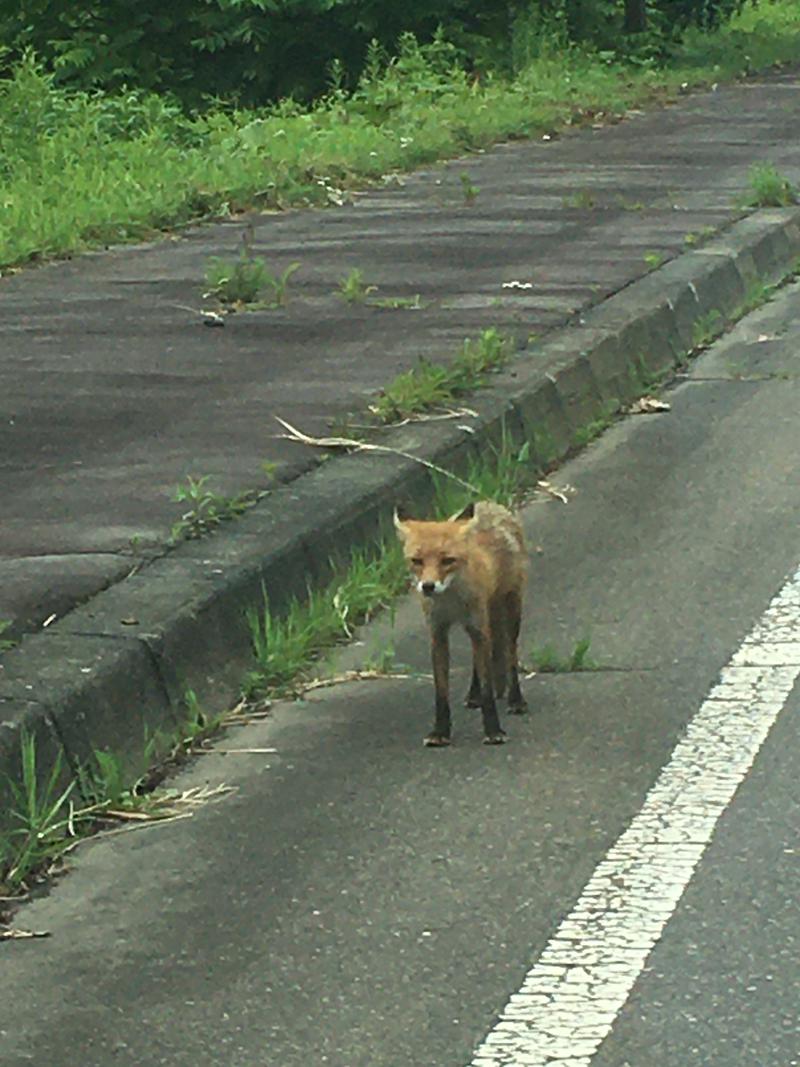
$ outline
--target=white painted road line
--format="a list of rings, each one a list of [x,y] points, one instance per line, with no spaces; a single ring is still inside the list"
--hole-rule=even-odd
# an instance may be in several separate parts
[[[609,1031],[707,847],[717,822],[752,765],[758,751],[791,692],[800,671],[800,568],[781,590],[725,668],[645,800],[642,809],[596,869],[572,912],[563,922],[501,1014],[499,1021],[476,1051],[468,1067],[587,1067]]]

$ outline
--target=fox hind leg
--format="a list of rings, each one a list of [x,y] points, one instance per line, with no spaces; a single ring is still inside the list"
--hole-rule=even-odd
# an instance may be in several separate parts
[[[491,666],[494,691],[496,698],[501,698],[505,695],[509,677],[511,640],[510,621],[507,615],[506,606],[502,599],[497,599],[490,606]]]
[[[469,689],[465,697],[465,706],[471,708],[481,708],[481,699],[480,682],[475,664],[473,662],[472,675]]]
[[[520,594],[514,592],[507,595],[506,600],[508,632],[508,674],[509,680],[508,703],[508,713],[513,714],[525,714],[528,710],[528,706],[521,692],[519,681],[518,650],[518,642],[521,625],[521,613],[522,607]]]
[[[499,744],[505,742],[505,733],[500,726],[495,700],[492,676],[492,653],[490,633],[487,626],[481,628],[470,626],[468,632],[472,643],[474,667],[480,684],[481,705],[484,733],[484,744]]]

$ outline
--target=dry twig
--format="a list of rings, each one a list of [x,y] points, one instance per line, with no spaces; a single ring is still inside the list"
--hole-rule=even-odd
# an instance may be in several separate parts
[[[313,447],[333,449],[350,449],[354,451],[366,451],[394,455],[418,463],[435,472],[453,480],[477,496],[480,496],[480,491],[474,486],[446,469],[415,455],[391,447],[344,437],[315,437],[305,434],[280,417],[275,415],[276,420],[289,432],[278,436]]]
[[[31,931],[12,928],[10,929],[0,930],[0,940],[31,939],[38,939],[50,937],[51,935],[49,931]]]

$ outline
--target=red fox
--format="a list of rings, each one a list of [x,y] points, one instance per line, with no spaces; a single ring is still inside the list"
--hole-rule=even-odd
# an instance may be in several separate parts
[[[472,641],[473,661],[472,681],[465,701],[468,707],[481,707],[486,744],[502,744],[506,735],[500,726],[495,700],[508,690],[508,712],[522,714],[528,709],[520,690],[517,651],[527,559],[521,526],[511,512],[501,505],[486,501],[471,505],[459,515],[447,521],[415,521],[395,511],[395,523],[430,627],[435,691],[435,717],[433,729],[424,740],[426,746],[445,746],[451,742],[451,716],[449,700],[449,630],[453,624],[463,625]]]

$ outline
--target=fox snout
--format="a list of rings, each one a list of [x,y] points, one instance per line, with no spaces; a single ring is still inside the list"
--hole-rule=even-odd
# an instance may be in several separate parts
[[[425,597],[430,597],[443,592],[447,589],[450,583],[451,575],[442,580],[435,580],[425,579],[417,582],[417,590]]]

